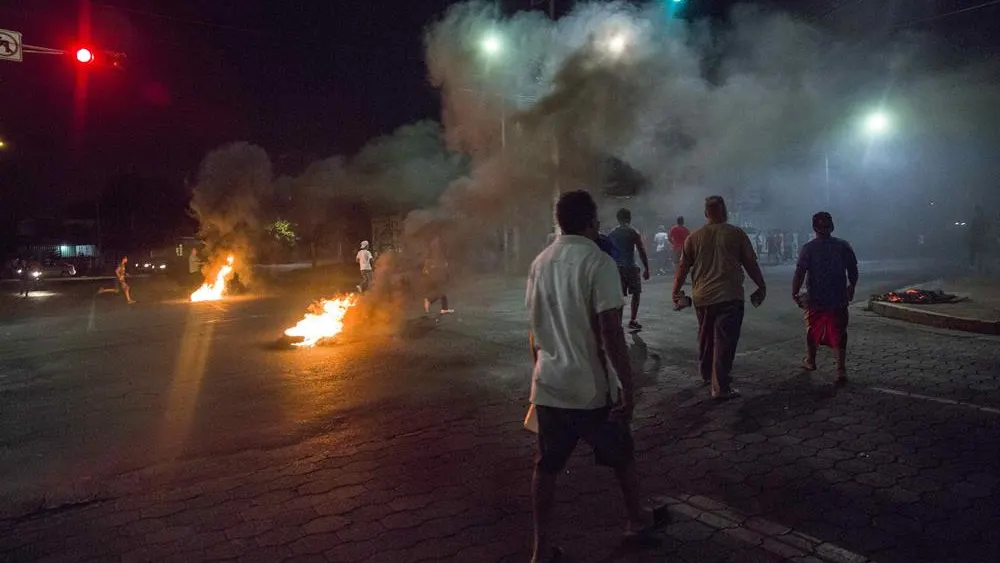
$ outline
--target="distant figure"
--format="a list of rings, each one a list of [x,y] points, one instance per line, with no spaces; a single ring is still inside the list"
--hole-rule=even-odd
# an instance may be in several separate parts
[[[664,225],[660,225],[654,236],[654,240],[657,274],[660,275],[665,275],[667,271],[667,266],[670,259],[670,254],[668,254],[668,248],[669,235]]]
[[[534,532],[533,563],[563,560],[563,553],[549,543],[550,523],[555,506],[556,481],[581,439],[593,448],[597,464],[612,468],[623,493],[629,522],[627,537],[638,540],[651,539],[654,528],[666,522],[666,510],[645,510],[640,503],[640,487],[630,426],[634,405],[632,370],[619,314],[624,304],[617,265],[594,244],[598,239],[597,206],[590,194],[582,190],[563,193],[556,206],[556,215],[563,234],[535,258],[528,277],[525,300],[530,320],[530,344],[534,362],[530,397],[538,434],[532,485]]]
[[[365,240],[360,243],[360,249],[356,256],[356,261],[359,265],[360,271],[361,281],[357,288],[359,292],[363,293],[372,287],[373,279],[373,262],[374,258],[372,254],[369,250],[369,241]]]
[[[970,266],[977,275],[987,275],[989,269],[987,264],[990,242],[990,226],[983,205],[976,204],[974,214],[969,224],[969,246]]]
[[[200,258],[197,248],[192,248],[189,257],[189,278],[194,287],[200,286],[203,280],[202,278],[201,269],[203,263]]]
[[[685,242],[690,235],[690,231],[685,225],[685,220],[683,216],[678,216],[676,224],[670,230],[669,236],[672,252],[672,260],[675,270],[679,264]]]
[[[820,211],[813,216],[813,228],[817,237],[802,247],[792,284],[793,299],[804,308],[807,327],[807,352],[802,364],[805,369],[811,371],[816,369],[816,356],[818,348],[824,344],[833,348],[836,355],[837,383],[843,384],[847,381],[846,370],[846,356],[848,313],[848,306],[853,299],[859,276],[857,258],[850,244],[843,240],[832,236],[834,225],[831,214]],[[804,279],[807,284],[807,296],[803,297],[800,292]]]
[[[751,295],[751,303],[758,307],[766,298],[766,285],[757,262],[757,257],[747,234],[741,229],[728,223],[728,216],[724,198],[712,195],[705,201],[705,214],[708,224],[696,230],[686,241],[673,286],[673,301],[679,309],[683,298],[681,289],[690,271],[692,279],[692,297],[698,320],[698,337],[700,372],[705,383],[710,385],[713,399],[724,400],[741,396],[731,385],[731,372],[744,316],[744,270],[759,288]]]
[[[30,265],[28,261],[19,258],[15,264],[15,270],[20,282],[20,289],[19,293],[23,298],[27,298],[29,296],[32,279]]]
[[[613,242],[619,254],[617,262],[621,279],[622,290],[624,295],[631,295],[631,313],[628,328],[634,331],[642,330],[642,326],[637,321],[637,317],[642,289],[642,284],[640,278],[640,269],[636,262],[636,249],[643,264],[642,279],[648,280],[650,276],[648,257],[641,236],[630,224],[631,220],[631,211],[623,207],[617,214],[619,225],[608,234],[608,238]]]
[[[232,295],[241,295],[245,293],[247,289],[246,285],[242,282],[238,273],[234,273],[231,279],[226,283],[226,293]]]
[[[779,242],[777,234],[772,232],[767,237],[767,249],[768,263],[772,265],[777,265],[780,260],[779,250],[778,246]]]
[[[447,293],[447,286],[449,282],[449,272],[447,259],[439,238],[435,237],[431,242],[428,254],[424,260],[422,270],[425,282],[425,294],[424,305],[425,313],[430,313],[430,306],[440,300],[440,315],[454,314],[454,309],[450,308]]]
[[[124,255],[115,271],[116,281],[117,287],[115,292],[123,292],[129,305],[133,304],[136,302],[131,298],[130,287],[126,280],[127,274],[127,269],[128,257]]]

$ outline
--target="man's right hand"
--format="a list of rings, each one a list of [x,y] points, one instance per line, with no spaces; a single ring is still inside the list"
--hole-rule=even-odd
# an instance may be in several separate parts
[[[765,301],[766,297],[766,287],[759,287],[751,296],[751,302],[754,307],[758,307]]]
[[[622,400],[621,402],[613,407],[610,412],[610,419],[626,422],[631,422],[634,414],[634,406],[632,401]]]

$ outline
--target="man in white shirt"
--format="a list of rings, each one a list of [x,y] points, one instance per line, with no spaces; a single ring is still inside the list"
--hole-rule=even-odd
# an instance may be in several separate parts
[[[657,273],[660,275],[665,275],[667,271],[667,266],[670,256],[667,252],[667,245],[669,236],[664,225],[660,225],[657,231],[654,235],[654,242],[656,255]]]
[[[360,249],[356,257],[356,262],[360,265],[361,282],[357,287],[359,292],[364,292],[371,288],[373,281],[373,255],[368,249],[370,242],[366,240],[361,242]]]
[[[587,191],[574,191],[562,194],[557,204],[556,215],[562,234],[535,258],[527,281],[526,304],[530,316],[532,349],[534,358],[531,395],[538,421],[538,450],[533,479],[533,500],[535,533],[533,563],[552,560],[562,553],[548,544],[548,523],[554,500],[556,477],[565,465],[580,438],[592,446],[598,463],[613,468],[623,491],[630,521],[628,537],[647,540],[650,531],[665,520],[665,510],[648,511],[641,508],[630,427],[634,396],[631,369],[620,316],[624,302],[617,265],[595,242],[598,236],[597,206]],[[614,377],[608,369],[609,360],[618,376]]]

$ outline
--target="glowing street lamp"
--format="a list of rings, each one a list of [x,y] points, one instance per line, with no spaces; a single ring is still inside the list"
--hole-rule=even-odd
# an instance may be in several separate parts
[[[502,42],[496,34],[492,33],[483,38],[480,47],[487,56],[493,57],[499,55],[503,48]]]
[[[880,110],[873,113],[867,116],[864,123],[864,130],[871,136],[881,136],[888,132],[891,125],[891,119],[885,112]]]
[[[75,56],[77,61],[84,64],[92,62],[94,59],[94,54],[90,49],[86,48],[81,48],[76,51]]]
[[[607,49],[609,53],[615,56],[619,56],[626,50],[628,43],[626,36],[622,33],[617,33],[608,40]]]

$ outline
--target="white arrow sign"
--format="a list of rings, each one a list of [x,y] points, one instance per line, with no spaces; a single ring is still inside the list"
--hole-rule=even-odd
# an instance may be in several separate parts
[[[0,29],[0,60],[7,60],[17,62],[21,62],[23,58],[22,43],[22,34],[19,32]]]

